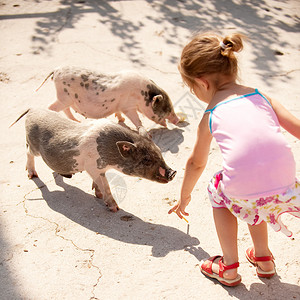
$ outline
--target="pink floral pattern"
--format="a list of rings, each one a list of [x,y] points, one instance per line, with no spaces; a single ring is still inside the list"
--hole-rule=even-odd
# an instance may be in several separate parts
[[[289,236],[293,235],[282,222],[280,217],[284,213],[288,213],[299,218],[300,218],[300,181],[296,179],[294,187],[289,189],[282,194],[258,198],[260,199],[236,199],[225,195],[221,189],[221,185],[218,184],[220,180],[220,172],[218,172],[211,180],[208,187],[209,195],[213,208],[227,208],[237,217],[251,225],[257,225],[264,221],[268,223],[275,231],[280,231]]]

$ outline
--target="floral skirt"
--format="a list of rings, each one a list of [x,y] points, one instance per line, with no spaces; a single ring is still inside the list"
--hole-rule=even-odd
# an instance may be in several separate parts
[[[300,218],[300,181],[296,179],[293,187],[281,194],[257,199],[236,199],[231,197],[227,197],[223,192],[219,183],[222,177],[222,170],[213,176],[208,186],[209,197],[212,204],[213,208],[226,208],[230,210],[232,214],[251,225],[257,225],[264,221],[268,223],[275,231],[280,231],[290,237],[292,234],[282,222],[280,217],[284,213],[288,213],[299,218]]]

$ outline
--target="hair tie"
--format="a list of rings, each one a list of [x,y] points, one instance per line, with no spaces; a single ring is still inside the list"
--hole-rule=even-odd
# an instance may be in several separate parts
[[[227,45],[222,42],[224,41],[221,41],[219,45],[224,51],[227,47]]]

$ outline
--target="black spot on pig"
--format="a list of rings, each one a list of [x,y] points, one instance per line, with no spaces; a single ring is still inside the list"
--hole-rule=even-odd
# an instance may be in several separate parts
[[[84,83],[82,82],[80,82],[80,84],[83,88],[84,87]]]
[[[162,119],[164,118],[171,113],[172,109],[171,103],[169,98],[166,92],[159,88],[153,83],[154,84],[148,84],[147,86],[148,90],[146,91],[141,91],[141,93],[144,97],[145,103],[146,101],[146,106],[152,105],[153,112],[160,118]]]
[[[85,86],[85,87],[88,91],[89,85],[89,83],[86,83]]]
[[[172,110],[169,102],[160,95],[154,97],[154,102],[152,106],[154,114],[156,114],[159,118],[159,120],[166,118],[164,117],[170,114]]]
[[[97,161],[97,165],[99,169],[105,168],[108,164],[113,165],[120,165],[123,160],[120,154],[116,145],[117,141],[125,141],[133,143],[133,139],[131,138],[129,134],[125,134],[126,131],[110,127],[106,127],[105,130],[101,131],[97,139],[96,138],[97,146],[97,150],[100,156],[100,157]]]
[[[158,88],[155,87],[157,86],[150,84],[152,85],[148,84],[147,86],[148,90],[146,91],[142,91],[142,95],[144,96],[144,99],[146,103],[146,106],[150,106],[149,105],[152,101],[154,96],[158,95],[159,93],[160,95],[160,92]]]
[[[82,74],[81,77],[84,83],[85,82],[89,80],[89,76],[84,74]]]
[[[67,93],[68,93],[68,91],[65,87],[64,89],[64,92]]]
[[[100,157],[97,161],[97,165],[99,169],[104,168],[109,165],[116,165],[123,173],[128,175],[146,178],[150,180],[157,180],[159,176],[159,167],[166,168],[160,151],[156,145],[150,140],[141,136],[137,133],[127,128],[116,126],[107,126],[99,135],[97,139],[97,150]],[[124,143],[122,142],[128,143],[126,146],[125,157],[119,149],[118,142]]]
[[[78,99],[78,95],[79,94],[75,93],[75,98]]]
[[[104,75],[99,75],[94,79],[92,79],[93,88],[99,90],[101,90],[103,93],[107,88],[108,87],[104,84],[103,83],[103,79]]]
[[[63,138],[64,130],[57,131],[55,127],[53,128],[47,124],[44,126],[40,126],[36,124],[28,122],[26,125],[26,139],[29,146],[33,154],[40,153],[43,159],[49,167],[55,171],[60,174],[68,175],[72,174],[76,166],[76,161],[74,157],[79,156],[80,152],[78,149],[79,141],[80,141],[79,137],[78,132],[74,132],[72,135],[68,136],[68,139]],[[65,126],[63,124],[62,128]]]

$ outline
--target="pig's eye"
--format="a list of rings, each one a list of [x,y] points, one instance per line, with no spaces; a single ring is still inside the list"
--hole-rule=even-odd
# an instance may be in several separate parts
[[[146,158],[143,159],[143,165],[148,166],[150,166],[152,163],[151,159],[146,157]]]

